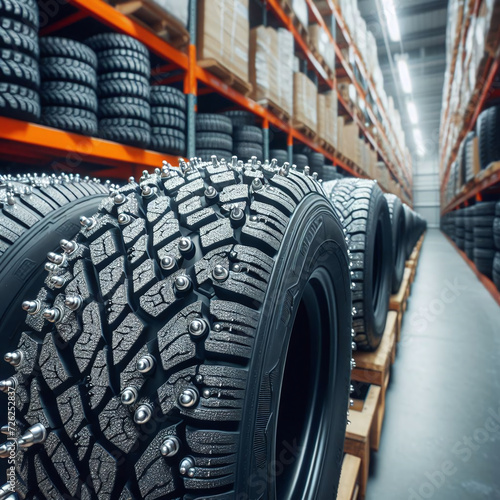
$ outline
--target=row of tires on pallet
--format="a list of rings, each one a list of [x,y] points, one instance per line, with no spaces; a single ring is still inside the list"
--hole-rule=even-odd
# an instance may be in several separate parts
[[[214,159],[210,163],[196,160],[171,169],[168,165],[120,187],[69,176],[0,177],[0,285],[3,291],[0,312],[6,363],[1,363],[1,391],[15,394],[16,426],[4,427],[6,442],[0,444],[0,456],[15,454],[15,481],[19,498],[145,499],[150,498],[218,499],[251,498],[335,498],[341,467],[349,399],[352,349],[373,350],[379,345],[386,321],[390,292],[399,289],[406,258],[425,228],[425,222],[394,195],[384,195],[375,181],[348,179],[319,184],[313,176],[269,162],[228,163]]]
[[[134,38],[118,34],[101,34],[90,37],[84,43],[61,37],[38,37],[38,6],[36,0],[3,0],[0,5],[0,115],[36,122],[52,127],[89,136],[96,136],[121,143],[180,155],[185,154],[186,128],[186,104],[184,94],[177,89],[164,86],[150,86],[151,67],[148,49]]]
[[[246,159],[254,157],[258,160],[264,161],[264,141],[263,130],[257,124],[257,117],[249,112],[237,110],[231,110],[219,114],[209,113],[199,113],[196,117],[196,155],[205,161],[210,161],[212,154],[229,162],[233,155]],[[316,173],[320,179],[327,181],[338,180],[344,177],[335,167],[326,164],[324,155],[302,145],[296,145],[291,158],[292,164],[296,166],[299,171],[303,171],[307,166],[311,173]],[[269,159],[275,159],[281,165],[290,160],[286,145],[286,140],[278,136],[270,141]]]
[[[500,105],[494,105],[483,111],[479,115],[475,129],[468,133],[461,144],[457,156],[457,160],[452,164],[447,187],[447,197],[449,201],[459,192],[462,185],[466,184],[473,179],[478,172],[478,169],[483,170],[487,169],[492,163],[500,161]],[[476,147],[476,140],[478,144]]]
[[[441,223],[442,230],[455,242],[459,249],[464,250],[468,258],[474,262],[478,271],[493,280],[498,290],[500,290],[500,201],[483,201],[471,206],[456,210],[448,213],[443,216]]]

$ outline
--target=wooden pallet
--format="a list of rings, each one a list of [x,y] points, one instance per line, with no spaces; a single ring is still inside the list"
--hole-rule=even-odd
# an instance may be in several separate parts
[[[389,311],[387,318],[386,327],[380,344],[375,352],[355,352],[353,356],[357,366],[352,370],[351,379],[358,382],[379,386],[381,390],[380,395],[380,402],[377,409],[377,415],[372,444],[373,450],[378,450],[380,442],[381,432],[385,410],[385,398],[390,376],[390,367],[394,363],[396,354],[396,335],[398,314],[394,311]]]
[[[189,41],[189,32],[178,20],[152,0],[107,0],[112,5],[120,12],[132,18],[137,22],[167,41],[174,47],[179,49],[186,46]]]
[[[270,99],[266,98],[267,99],[261,99],[257,101],[260,105],[264,107],[270,111],[282,121],[289,122],[291,117],[289,112],[285,110],[279,105]]]
[[[400,288],[398,293],[392,295],[390,299],[389,310],[397,312],[396,341],[399,343],[401,336],[402,319],[407,307],[407,303],[410,293],[411,289],[411,285],[410,281],[411,277],[411,268],[405,267],[403,278]]]
[[[355,406],[350,411],[349,419],[351,424],[347,426],[344,448],[345,453],[358,457],[360,461],[359,494],[360,500],[365,497],[369,471],[370,455],[371,444],[373,439],[374,430],[377,425],[377,410],[380,402],[381,388],[375,385],[371,385],[364,400],[355,400]]]
[[[311,139],[316,140],[317,134],[318,133],[314,131],[307,125],[302,123],[295,120],[293,120],[293,127],[307,137]]]
[[[221,63],[214,59],[197,60],[198,66],[208,71],[220,79],[230,87],[232,88],[242,95],[247,96],[251,93],[253,88],[252,85],[230,71]]]
[[[358,497],[360,485],[360,472],[361,460],[360,458],[346,453],[343,460],[337,496],[337,500],[356,500]]]

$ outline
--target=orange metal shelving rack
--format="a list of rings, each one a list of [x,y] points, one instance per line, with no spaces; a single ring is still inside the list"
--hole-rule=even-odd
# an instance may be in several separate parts
[[[107,4],[102,0],[67,0],[76,9],[76,13],[46,27],[41,31],[41,35],[52,33],[89,17],[93,18],[115,31],[129,35],[138,39],[168,64],[152,69],[154,75],[174,69],[181,69],[184,91],[194,104],[198,92],[198,83],[202,84],[236,104],[262,118],[264,130],[272,125],[286,133],[290,145],[295,140],[310,147],[355,176],[362,176],[359,170],[343,159],[341,155],[329,152],[257,103],[241,94],[207,71],[199,67],[196,62],[196,45],[191,43],[186,53],[176,49],[150,31]],[[161,166],[162,159],[174,163],[176,158],[165,154],[110,142],[96,138],[83,136],[34,124],[0,117],[0,151],[6,155],[19,156],[32,160],[37,157],[45,159],[66,157],[71,154],[78,155],[86,162],[105,165],[108,169],[103,171],[103,175],[113,175],[123,178],[134,175],[146,168]],[[264,4],[270,9],[280,22],[292,32],[297,46],[305,55],[312,69],[330,89],[335,88],[334,82],[311,51],[291,20],[276,0],[267,0]],[[403,154],[398,150],[400,170],[407,176],[407,183],[403,180],[396,169],[365,124],[360,122],[357,116],[339,96],[340,103],[358,124],[363,133],[411,200],[410,179]],[[355,78],[350,64],[346,61],[328,29],[327,30],[341,64],[365,101],[367,97]],[[366,102],[369,116],[386,145],[390,144],[387,134]],[[320,24],[326,28],[324,21],[311,0],[307,0],[312,14]],[[332,4],[337,21],[345,28],[340,12]],[[385,113],[377,96],[377,103],[381,112]],[[194,123],[188,124],[194,133]]]

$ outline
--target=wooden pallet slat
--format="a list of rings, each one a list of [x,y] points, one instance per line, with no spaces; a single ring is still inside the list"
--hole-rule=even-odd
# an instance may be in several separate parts
[[[253,87],[252,85],[233,73],[220,62],[215,59],[210,58],[197,61],[198,66],[203,69],[206,70],[216,76],[226,84],[247,98],[252,91]]]
[[[359,484],[361,463],[361,458],[346,453],[343,460],[339,484],[337,496],[337,500],[357,500],[360,486]]]
[[[399,342],[401,337],[401,333],[402,321],[404,313],[406,312],[407,304],[411,289],[410,286],[411,274],[412,270],[406,266],[404,270],[403,279],[399,291],[395,294],[390,297],[389,310],[397,312],[397,318],[396,341]]]

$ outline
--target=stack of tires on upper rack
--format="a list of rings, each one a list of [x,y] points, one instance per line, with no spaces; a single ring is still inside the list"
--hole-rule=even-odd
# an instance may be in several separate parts
[[[141,148],[149,148],[174,155],[186,155],[186,106],[184,94],[177,89],[160,85],[150,85],[151,66],[149,52],[142,43],[129,36],[112,33],[102,33],[81,41],[55,36],[38,37],[39,13],[36,0],[0,0],[0,115],[36,123],[78,134],[93,136]]]
[[[395,196],[384,195],[375,181],[348,179],[321,183],[287,164],[253,161],[220,162],[214,158],[209,162],[197,160],[173,168],[166,166],[118,188],[72,177],[0,177],[0,285],[4,291],[1,312],[6,363],[2,363],[0,390],[16,389],[16,427],[0,447],[0,454],[22,453],[16,464],[16,487],[21,498],[151,498],[180,496],[228,499],[244,495],[250,498],[277,494],[278,498],[334,498],[340,475],[350,388],[351,349],[376,350],[384,331],[390,294],[400,287],[406,256],[425,228],[425,223]],[[282,460],[283,475],[274,475],[274,457],[288,457],[293,442],[300,442],[300,460]],[[231,135],[209,116],[199,124],[202,133]]]
[[[494,281],[496,286],[500,291],[500,201],[483,201],[471,206],[455,210],[444,215],[441,220],[441,228],[456,244],[460,249],[465,251],[468,258],[473,261],[478,271]]]

